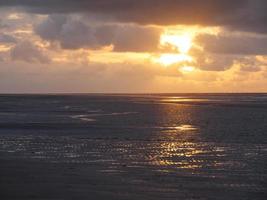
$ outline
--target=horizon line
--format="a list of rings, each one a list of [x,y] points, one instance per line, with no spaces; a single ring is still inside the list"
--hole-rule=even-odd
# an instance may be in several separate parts
[[[188,95],[193,94],[191,95],[198,94],[241,94],[266,94],[267,96],[267,92],[150,92],[152,93],[146,92],[148,93],[142,92],[127,92],[129,93],[123,92],[50,92],[46,93],[40,92],[41,93],[35,92],[31,92],[5,93],[1,93],[0,91],[0,95],[169,95],[180,94],[178,95],[184,94]]]

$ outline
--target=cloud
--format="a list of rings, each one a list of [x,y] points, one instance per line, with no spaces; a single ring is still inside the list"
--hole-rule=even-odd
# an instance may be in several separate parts
[[[5,59],[5,55],[6,57],[5,53],[7,52],[0,52],[0,62],[3,62]]]
[[[209,34],[201,34],[196,37],[194,41],[196,45],[201,47],[203,49],[194,48],[190,50],[190,54],[195,58],[194,64],[198,67],[203,70],[214,71],[224,71],[229,69],[235,65],[239,65],[240,71],[252,72],[261,71],[261,62],[257,61],[256,56],[262,56],[267,55],[267,38],[265,35],[257,34],[250,34],[242,32],[234,32],[224,31],[217,35]]]
[[[236,13],[231,14],[232,18],[232,23],[226,24],[224,25],[228,28],[233,30],[237,30],[247,32],[267,33],[267,11],[266,13],[267,7],[267,1],[265,0],[247,0],[247,1],[244,7]]]
[[[0,0],[0,40],[1,44],[0,61],[0,91],[7,91],[64,92],[168,92],[172,92],[251,91],[266,91],[266,57],[264,63],[258,60],[267,54],[267,0],[236,0],[232,1],[212,0],[92,0]],[[164,30],[177,30],[181,27],[181,33],[192,28],[186,26],[168,27],[164,25],[200,25],[200,29],[196,30],[196,34],[209,30],[213,30],[210,26],[216,26],[215,30],[220,30],[218,35],[203,34],[198,36],[194,42],[204,48],[190,50],[193,61],[165,67],[154,61],[164,53],[178,53],[176,49],[171,51],[168,46],[164,49],[158,49],[160,37]],[[195,66],[197,69],[191,73],[181,73],[179,69],[183,65]]]
[[[1,18],[0,20],[0,30],[3,29],[8,28],[8,25],[4,23],[3,22]]]
[[[35,45],[28,41],[23,41],[12,48],[10,53],[11,55],[12,60],[18,60],[30,63],[41,63],[46,64],[50,62],[50,60],[48,56],[46,55],[45,54],[43,50]]]
[[[10,35],[5,34],[1,34],[0,32],[0,43],[17,43],[17,42],[16,38]]]
[[[136,26],[119,26],[117,27],[116,28],[116,33],[114,37],[111,41],[114,46],[114,51],[119,51],[121,52],[125,51],[142,52],[153,52],[158,50],[159,40],[160,42],[161,29],[157,28],[146,27]]]
[[[235,58],[236,57],[230,56],[225,56],[214,54],[212,54],[208,55],[208,53],[205,57],[203,56],[197,57],[197,62],[196,62],[200,69],[208,71],[223,71],[227,70],[231,68],[234,62]]]
[[[59,36],[61,33],[63,25],[66,23],[67,19],[67,17],[63,15],[52,15],[50,16],[40,24],[37,26],[35,28],[36,33],[40,35],[43,39],[52,40],[57,40]]]
[[[263,0],[236,0],[232,1],[212,0],[158,0],[144,0],[140,1],[132,0],[74,0],[45,0],[47,1],[39,0],[0,0],[0,5],[5,6],[20,6],[30,12],[45,14],[64,13],[80,13],[102,15],[120,22],[130,22],[142,24],[173,25],[178,24],[212,26],[224,26],[232,29],[253,32],[267,32],[267,12],[267,1]]]
[[[130,92],[143,91],[150,92],[150,85],[159,77],[181,77],[181,73],[174,68],[164,68],[158,64],[150,63],[139,64],[132,62],[110,63],[97,63],[92,62],[85,66],[78,62],[74,67],[73,63],[52,63],[46,66],[45,71],[41,64],[37,63],[29,63],[23,62],[21,63],[7,61],[0,65],[0,73],[3,77],[0,78],[0,91],[11,92],[25,91],[28,92],[102,92]]]
[[[235,62],[237,62],[238,65],[239,63],[240,69],[241,71],[246,72],[258,72],[262,70],[262,67],[260,67],[264,64],[263,63],[259,61],[254,57],[247,57],[239,59]]]
[[[196,43],[204,48],[204,51],[212,53],[221,54],[225,54],[246,55],[266,55],[267,53],[267,37],[265,36],[260,36],[240,34],[236,35],[227,33],[229,34],[221,34],[217,35],[203,34],[198,36],[195,40]]]
[[[233,66],[235,59],[238,59],[239,57],[240,56],[230,55],[218,54],[212,53],[208,53],[202,50],[196,48],[192,48],[189,53],[194,59],[195,60],[191,63],[187,63],[193,65],[202,70],[209,71],[224,71],[229,69]]]
[[[162,30],[159,28],[145,27],[134,25],[112,25],[90,26],[82,21],[77,19],[73,19],[64,15],[51,15],[39,25],[35,27],[35,32],[42,38],[49,41],[55,41],[59,42],[62,48],[67,49],[77,49],[81,48],[98,49],[110,45],[114,45],[114,51],[144,52],[149,51],[156,51],[159,43],[160,35]]]
[[[69,20],[67,16],[61,15],[51,15],[45,20],[35,28],[36,33],[44,39],[52,41],[59,41],[59,42],[62,47],[62,48],[69,49],[76,49],[86,47],[90,47],[94,48],[97,47],[97,42],[92,29],[84,23],[77,20]]]
[[[232,69],[230,68],[238,67],[238,69],[242,72],[257,72],[262,70],[263,66],[266,66],[266,62],[264,59],[260,59],[259,60],[259,56],[250,55],[240,55],[219,53],[207,52],[205,50],[201,50],[197,48],[193,48],[190,50],[190,54],[195,59],[191,62],[187,63],[187,65],[193,65],[198,68],[205,71],[226,71]],[[264,58],[264,56],[260,56],[262,58]]]

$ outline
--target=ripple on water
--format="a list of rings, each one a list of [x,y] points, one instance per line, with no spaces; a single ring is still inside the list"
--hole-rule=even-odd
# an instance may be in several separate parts
[[[161,141],[129,140],[107,140],[83,139],[68,137],[0,137],[0,153],[2,154],[29,159],[37,159],[43,162],[60,163],[85,164],[96,167],[97,171],[108,174],[128,174],[129,177],[139,175],[149,176],[153,177],[155,173],[164,175],[166,179],[172,179],[182,177],[188,181],[192,181],[196,179],[212,179],[216,180],[220,187],[239,188],[247,188],[261,190],[266,189],[260,184],[262,181],[262,177],[266,177],[266,172],[264,168],[264,160],[260,159],[267,157],[266,145],[260,145],[252,144],[248,145],[236,144],[221,144],[205,142],[200,142],[196,143],[192,142],[171,141],[165,140]]]

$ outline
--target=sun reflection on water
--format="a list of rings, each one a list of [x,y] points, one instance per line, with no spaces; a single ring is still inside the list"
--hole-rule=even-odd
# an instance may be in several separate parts
[[[205,153],[205,150],[201,149],[202,148],[198,146],[193,143],[173,142],[164,142],[160,144],[160,148],[159,155],[157,161],[153,161],[152,164],[157,165],[163,167],[172,167],[170,168],[171,170],[178,169],[192,169],[201,168],[204,161],[201,159],[197,159],[196,157],[201,154]]]
[[[176,126],[175,128],[176,130],[183,131],[191,131],[198,130],[198,128],[194,126],[186,124],[182,124],[184,125]]]
[[[201,143],[193,142],[197,141],[200,136],[199,132],[201,128],[196,125],[190,123],[190,119],[194,118],[194,109],[191,109],[190,112],[184,112],[185,106],[183,105],[179,105],[179,111],[176,106],[171,106],[166,104],[166,105],[161,107],[160,115],[165,117],[162,119],[163,123],[170,121],[173,123],[172,126],[167,127],[163,129],[157,134],[157,138],[154,139],[159,141],[152,144],[151,150],[152,152],[156,152],[156,156],[150,160],[152,166],[156,166],[163,170],[167,169],[171,171],[175,171],[181,169],[189,169],[193,170],[202,167],[204,161],[201,155],[206,153],[207,151]],[[175,98],[171,98],[168,100],[184,100],[184,97],[176,97]]]
[[[208,102],[212,101],[210,99],[200,98],[190,98],[176,97],[172,97],[170,98],[164,98],[160,101],[163,102],[174,103],[178,102],[176,103],[183,102],[189,102],[187,103],[192,102]]]

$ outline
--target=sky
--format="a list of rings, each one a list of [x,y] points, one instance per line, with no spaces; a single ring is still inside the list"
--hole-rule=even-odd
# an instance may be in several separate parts
[[[132,0],[0,0],[0,93],[167,93],[258,92],[267,92],[267,0]]]

